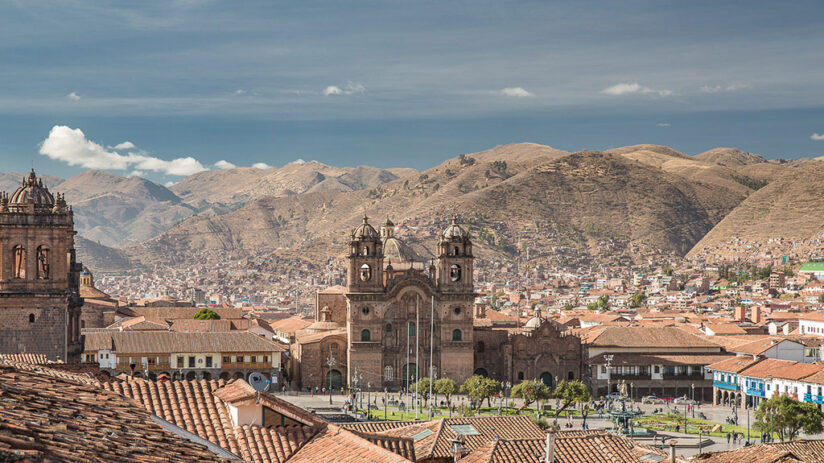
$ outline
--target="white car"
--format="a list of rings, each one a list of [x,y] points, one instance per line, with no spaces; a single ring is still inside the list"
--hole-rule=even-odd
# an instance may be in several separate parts
[[[697,401],[690,399],[686,397],[678,397],[673,400],[673,404],[678,405],[686,405],[684,404],[692,405],[696,405]]]
[[[646,396],[642,398],[642,403],[647,404],[663,404],[664,400],[657,397],[658,396],[651,395],[650,396]]]

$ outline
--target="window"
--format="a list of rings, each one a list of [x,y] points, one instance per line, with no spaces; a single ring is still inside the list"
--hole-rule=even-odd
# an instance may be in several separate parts
[[[194,368],[195,366],[195,358],[194,356],[190,356],[188,359],[188,364],[189,368]]]
[[[385,366],[384,371],[384,380],[387,381],[392,381],[393,379],[393,367],[391,366]]]
[[[574,380],[574,373],[573,371],[569,371],[568,374],[568,380]]]
[[[364,256],[368,256],[369,254],[369,247],[367,246],[366,245],[363,249],[363,254]]]
[[[228,356],[224,356],[222,360],[224,364],[225,363],[230,363],[230,358],[232,357]]]
[[[17,279],[22,279],[26,278],[26,253],[25,249],[22,245],[18,245],[13,248],[13,256],[14,260],[13,265],[13,277]]]
[[[408,332],[409,336],[415,336],[416,334],[416,326],[415,322],[411,322],[411,320],[408,325]]]
[[[205,361],[206,359],[206,366],[207,368],[211,368],[213,363],[212,356],[206,356]]]
[[[85,327],[85,320],[81,320],[80,322],[81,326],[81,329],[84,329]]]
[[[243,357],[241,356],[236,356],[235,358],[235,362],[238,363],[242,363],[243,361]]]
[[[28,317],[29,323],[34,323],[35,321],[35,315],[30,313]]]
[[[176,367],[179,368],[183,368],[183,366],[184,362],[183,357],[176,357]]]
[[[454,248],[454,255],[459,255],[459,249],[456,245]]]
[[[660,374],[660,366],[656,365],[654,368],[654,373],[658,374],[659,372]]]
[[[269,357],[267,356],[263,356],[263,361],[264,363],[268,363],[269,361]]]
[[[456,264],[452,264],[450,268],[450,277],[451,281],[456,282],[460,280],[461,278],[461,268],[460,266]]]
[[[462,339],[462,334],[461,330],[457,329],[454,329],[452,333],[452,341],[461,341]]]
[[[370,312],[370,308],[368,307],[363,307],[361,310],[361,311],[364,316],[368,316]]]
[[[478,353],[483,353],[485,350],[485,345],[483,341],[479,341],[477,344],[477,348],[476,349]]]
[[[49,279],[49,268],[50,270],[49,261],[49,247],[42,245],[37,247],[36,253],[37,267],[37,279]]]
[[[456,315],[460,315],[462,310],[461,307],[455,307],[453,310],[454,314]]]
[[[385,330],[387,333],[391,333],[392,329],[392,325],[390,324],[386,324],[385,329]]]
[[[370,280],[371,278],[371,269],[369,265],[364,263],[361,267],[360,272],[360,276],[361,280],[365,282]]]
[[[257,356],[253,356],[255,355],[251,356],[251,361],[252,363],[256,363],[257,361]]]
[[[369,330],[368,329],[364,329],[361,333],[361,341],[363,342],[367,342],[371,341],[371,334]]]
[[[524,373],[523,371],[519,371],[517,375],[519,381],[522,381],[524,378]]]

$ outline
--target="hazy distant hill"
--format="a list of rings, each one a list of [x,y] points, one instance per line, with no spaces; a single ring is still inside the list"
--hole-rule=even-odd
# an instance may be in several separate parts
[[[155,236],[194,213],[194,208],[184,203],[173,193],[164,187],[139,177],[125,177],[97,170],[90,170],[74,176],[55,186],[54,190],[65,194],[67,201],[74,209],[75,226],[79,234],[90,240],[112,247],[117,247],[138,243]]]
[[[77,251],[78,260],[85,266],[95,272],[116,272],[125,271],[131,269],[131,263],[122,251],[88,240],[79,235],[75,237],[75,247]]]
[[[513,252],[494,231],[503,224],[516,234],[521,230],[535,230],[536,245],[550,231],[575,244],[584,246],[603,238],[621,238],[667,251],[684,253],[752,191],[722,175],[718,181],[703,181],[691,169],[726,172],[722,166],[710,166],[673,151],[652,150],[660,159],[655,162],[635,160],[632,154],[643,155],[637,147],[605,153],[587,152],[571,154],[534,144],[515,144],[496,147],[488,151],[449,160],[437,167],[371,189],[351,192],[317,191],[294,195],[287,198],[265,197],[224,215],[190,218],[140,247],[131,248],[129,252],[143,260],[161,258],[182,262],[187,256],[179,250],[204,248],[254,252],[286,248],[318,257],[341,254],[347,231],[358,223],[363,213],[369,214],[376,225],[387,215],[400,224],[409,221],[431,225],[456,212],[469,222],[477,234],[477,254],[489,257]],[[435,239],[427,227],[418,231],[415,240]],[[674,159],[686,165],[676,169],[670,164]]]
[[[689,256],[694,256],[705,250],[727,242],[730,238],[735,237],[753,242],[764,242],[770,238],[781,237],[791,240],[799,240],[814,237],[824,232],[824,193],[822,189],[822,180],[824,176],[824,162],[812,161],[803,163],[794,168],[786,168],[785,172],[764,187],[753,193],[722,220],[690,251]]]
[[[390,171],[367,166],[352,168],[333,167],[314,161],[310,162],[295,162],[279,168],[262,169],[250,168],[241,168],[202,172],[185,178],[170,188],[175,193],[184,201],[199,208],[206,207],[211,204],[240,205],[265,196],[284,196],[320,190],[349,191],[372,188],[399,177]]]
[[[767,162],[764,158],[756,154],[744,152],[735,148],[716,148],[694,156],[694,159],[726,166],[742,166]]]

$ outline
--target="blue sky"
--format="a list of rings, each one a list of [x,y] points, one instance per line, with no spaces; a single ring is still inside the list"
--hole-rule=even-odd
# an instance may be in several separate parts
[[[299,158],[341,165],[430,167],[449,157],[514,142],[537,142],[568,150],[601,149],[640,143],[660,143],[691,154],[718,146],[733,146],[771,158],[824,155],[824,117],[823,2],[664,2],[660,1],[586,2],[262,2],[176,1],[119,3],[68,1],[0,1],[0,172],[31,168],[66,177],[90,167],[103,167],[121,175],[137,174],[165,183],[200,169],[213,169],[220,160],[243,167],[259,163],[278,166]]]

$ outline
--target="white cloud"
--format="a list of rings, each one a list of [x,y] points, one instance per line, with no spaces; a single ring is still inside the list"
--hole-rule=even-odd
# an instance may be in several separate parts
[[[76,92],[74,92],[74,91],[70,93],[65,97],[73,101],[77,101],[81,99],[80,95]]]
[[[262,162],[260,162],[252,165],[253,168],[260,169],[268,169],[272,167],[267,164]]]
[[[41,144],[40,153],[52,159],[62,161],[73,166],[80,166],[92,169],[117,170],[136,170],[160,172],[168,175],[185,176],[206,170],[200,162],[191,157],[178,158],[168,161],[148,155],[144,152],[131,152],[126,155],[122,155],[115,151],[110,151],[99,144],[87,139],[81,129],[72,129],[66,126],[54,126],[47,137]]]
[[[739,90],[744,89],[748,89],[752,86],[748,84],[733,84],[726,86],[710,86],[706,85],[702,86],[699,90],[703,93],[709,93],[730,92]]]
[[[528,91],[521,87],[508,87],[501,90],[500,92],[502,95],[520,98],[522,98],[534,96],[534,94]]]
[[[637,83],[620,83],[604,89],[600,92],[602,93],[615,96],[630,94],[650,94],[662,97],[670,96],[674,93],[670,90],[658,90],[643,86]]]
[[[236,91],[235,89],[234,95],[242,95],[246,93],[247,92],[243,89],[237,89]]]
[[[324,96],[337,95],[349,95],[357,93],[363,93],[367,92],[367,88],[363,84],[355,82],[350,81],[342,88],[336,85],[331,85],[326,87],[323,92]]]
[[[142,177],[145,175],[144,172],[143,172],[139,170],[134,170],[128,174],[128,177]]]
[[[292,164],[296,164],[301,165],[306,164],[306,161],[301,158],[299,158],[289,163]]]
[[[114,149],[121,150],[133,149],[137,147],[133,143],[129,141],[128,141],[120,143],[114,146]]]
[[[816,141],[820,141],[824,140],[824,134],[813,133],[811,136],[811,139]]]
[[[671,125],[670,123],[666,122],[663,122],[655,124],[659,127],[670,127]]]
[[[225,160],[220,160],[214,164],[214,167],[221,170],[228,169],[233,169],[237,167],[236,165],[232,163]]]
[[[173,181],[169,181],[165,183],[164,186],[168,188],[176,184],[177,183]]]

